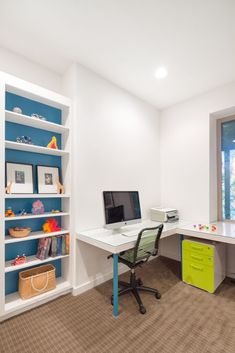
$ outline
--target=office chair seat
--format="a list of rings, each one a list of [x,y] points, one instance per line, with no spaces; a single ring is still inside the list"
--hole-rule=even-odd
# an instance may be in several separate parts
[[[159,241],[162,233],[163,226],[162,224],[157,227],[151,228],[146,228],[140,231],[138,235],[137,241],[135,246],[133,249],[120,253],[118,260],[119,262],[124,264],[131,269],[130,279],[129,283],[121,281],[118,282],[119,287],[121,287],[118,293],[119,297],[120,296],[126,293],[131,292],[134,296],[139,306],[139,310],[141,314],[145,314],[146,310],[139,295],[139,291],[143,291],[151,293],[155,295],[156,299],[160,299],[162,294],[156,289],[144,286],[142,281],[140,278],[136,278],[135,269],[136,268],[143,265],[144,263],[148,261],[151,256],[156,256],[158,252],[159,245]],[[113,305],[113,295],[111,298],[111,302]]]

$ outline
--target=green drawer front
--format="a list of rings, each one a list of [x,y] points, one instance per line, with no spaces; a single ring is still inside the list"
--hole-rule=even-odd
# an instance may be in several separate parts
[[[214,256],[214,247],[213,245],[205,244],[202,243],[189,240],[185,239],[187,240],[183,240],[183,249],[187,250],[191,252],[193,251],[194,252],[211,256]]]
[[[190,260],[188,261],[196,262],[199,264],[201,264],[209,266],[214,266],[214,258],[213,256],[209,256],[204,254],[202,254],[196,251],[190,251],[186,249],[183,248],[183,259]]]
[[[214,291],[214,271],[213,267],[204,265],[197,262],[195,262],[185,259],[183,259],[183,281],[186,283],[207,291],[211,293],[215,292]]]

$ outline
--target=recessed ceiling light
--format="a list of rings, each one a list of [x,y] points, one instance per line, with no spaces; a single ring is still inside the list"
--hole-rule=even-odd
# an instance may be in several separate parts
[[[168,73],[167,69],[163,66],[162,66],[158,68],[155,73],[155,77],[158,79],[165,79],[163,78],[167,77]]]

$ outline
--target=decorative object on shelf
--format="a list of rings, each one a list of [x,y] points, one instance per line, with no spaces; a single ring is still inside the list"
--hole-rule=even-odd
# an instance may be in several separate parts
[[[12,184],[14,182],[10,181],[6,187],[5,189],[5,193],[7,194],[11,194],[11,190]]]
[[[8,184],[11,183],[11,194],[33,194],[33,167],[31,164],[27,164],[10,162],[6,162],[6,185],[10,185]]]
[[[59,168],[57,167],[43,166],[38,165],[37,168],[37,180],[38,184],[37,189],[38,187],[38,193],[43,194],[56,194],[57,192],[57,180],[59,180]]]
[[[52,208],[51,213],[60,213],[61,211],[57,209],[53,209]]]
[[[57,193],[60,194],[64,194],[65,193],[65,189],[64,185],[60,183],[59,178],[58,176],[57,183]]]
[[[17,216],[22,216],[27,215],[27,213],[25,209],[22,209],[17,212]]]
[[[19,272],[19,294],[22,299],[29,299],[33,297],[54,289],[56,288],[56,284],[55,267],[50,264],[40,266],[27,270]]]
[[[12,207],[8,207],[6,211],[5,212],[5,217],[14,217],[15,215],[15,214],[12,209]]]
[[[57,140],[55,136],[54,136],[50,139],[52,140],[48,143],[47,148],[56,149],[58,149],[57,142]]]
[[[54,218],[49,218],[51,219],[47,219],[46,221],[43,225],[43,229],[44,233],[50,233],[58,231],[62,230],[60,229],[62,228],[58,226],[58,221]]]
[[[17,256],[11,263],[12,266],[15,266],[26,263],[27,261],[27,259],[24,253],[22,256],[17,255]]]
[[[16,137],[16,141],[17,143],[21,143],[26,144],[33,145],[31,137],[27,136],[19,136],[21,137]]]
[[[45,211],[44,205],[43,205],[42,201],[38,200],[37,200],[33,202],[32,207],[32,213],[36,215],[39,214],[43,214]]]
[[[22,238],[27,237],[30,233],[32,229],[29,227],[15,227],[13,228],[9,228],[9,230],[8,230],[11,237],[18,238]]]
[[[22,109],[19,107],[14,107],[13,109],[13,113],[14,112],[18,114],[22,114]]]
[[[39,119],[44,121],[48,120],[46,118],[38,114],[34,113],[30,115],[32,116],[31,117]]]
[[[41,260],[44,260],[48,258],[51,246],[51,238],[42,238],[39,240],[38,247],[36,255],[36,259],[37,258]]]

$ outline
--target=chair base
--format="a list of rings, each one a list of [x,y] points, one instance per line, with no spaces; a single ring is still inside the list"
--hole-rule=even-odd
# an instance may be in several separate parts
[[[160,292],[156,289],[144,286],[142,281],[140,278],[136,279],[136,277],[135,272],[132,272],[130,277],[130,281],[129,283],[121,281],[118,282],[119,287],[123,287],[123,288],[119,290],[118,295],[119,297],[126,293],[131,292],[134,296],[139,306],[139,310],[141,314],[145,314],[146,310],[143,304],[139,294],[139,291],[143,291],[148,292],[155,295],[156,299],[160,299],[162,297],[161,296]],[[113,306],[113,295],[111,298],[111,303]]]

